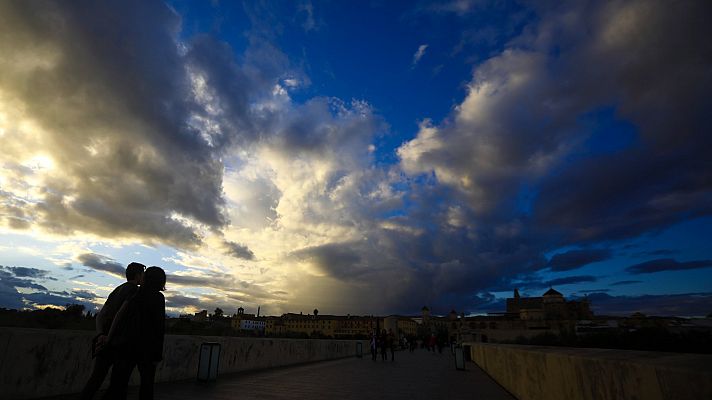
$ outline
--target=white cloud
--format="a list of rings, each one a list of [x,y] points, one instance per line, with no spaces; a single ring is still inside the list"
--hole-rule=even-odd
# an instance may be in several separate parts
[[[416,51],[413,56],[412,65],[415,66],[425,54],[426,51],[428,47],[428,44],[421,44]]]

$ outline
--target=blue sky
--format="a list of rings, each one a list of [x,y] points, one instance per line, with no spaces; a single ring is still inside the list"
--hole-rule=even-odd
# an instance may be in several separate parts
[[[0,307],[29,308],[78,302],[96,308],[121,280],[121,269],[132,260],[163,267],[169,273],[167,299],[172,314],[220,307],[230,314],[240,306],[273,314],[318,309],[325,313],[416,313],[424,303],[443,315],[453,308],[470,313],[501,311],[502,300],[516,288],[528,295],[539,295],[552,285],[569,297],[589,296],[596,313],[706,315],[712,312],[712,252],[708,244],[712,231],[712,167],[708,153],[712,48],[708,41],[708,5],[697,2],[569,2],[560,5],[458,0],[439,2],[354,1],[206,2],[6,3],[0,6],[0,81],[0,278]]]

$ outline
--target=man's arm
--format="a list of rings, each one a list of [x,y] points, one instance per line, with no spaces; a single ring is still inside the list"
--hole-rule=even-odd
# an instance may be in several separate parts
[[[152,355],[152,361],[157,362],[162,360],[165,331],[165,298],[160,292],[156,299],[155,306],[155,323],[156,325],[154,331],[155,336],[154,341],[155,347],[151,349]]]
[[[111,322],[117,311],[117,308],[122,304],[117,304],[116,297],[117,288],[109,295],[106,301],[103,306],[99,312],[96,316],[95,324],[97,333],[103,335],[107,335],[110,328]]]
[[[115,289],[108,297],[103,307],[97,315],[96,324],[97,332],[104,335],[107,335],[113,321],[120,308],[125,301],[133,296],[138,291],[138,287],[134,284],[130,283],[124,283]]]

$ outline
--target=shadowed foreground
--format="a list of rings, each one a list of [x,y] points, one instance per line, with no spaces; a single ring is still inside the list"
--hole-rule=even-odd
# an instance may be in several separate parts
[[[369,354],[362,359],[352,358],[231,376],[223,376],[215,383],[207,386],[194,383],[168,384],[159,385],[156,389],[158,399],[193,399],[201,397],[216,399],[380,399],[386,398],[421,399],[445,398],[452,399],[514,399],[473,363],[468,363],[468,371],[456,371],[454,363],[454,357],[448,354],[434,354],[420,349],[414,353],[400,352],[396,354],[396,361],[372,361]]]
[[[396,354],[396,361],[372,361],[367,353],[363,359],[353,358],[322,362],[298,366],[219,376],[217,383],[199,384],[193,381],[156,384],[156,399],[261,399],[430,399],[444,398],[451,399],[503,399],[510,400],[515,399],[503,389],[473,363],[467,363],[467,371],[456,371],[453,357],[448,353],[434,354],[421,349],[414,353],[400,352]],[[137,387],[130,387],[129,398],[138,398]],[[61,399],[74,398],[68,396]]]

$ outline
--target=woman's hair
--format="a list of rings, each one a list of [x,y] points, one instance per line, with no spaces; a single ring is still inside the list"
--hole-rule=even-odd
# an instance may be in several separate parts
[[[165,290],[166,276],[164,271],[162,268],[155,266],[151,266],[144,271],[143,282],[143,287],[150,290],[161,291]]]

